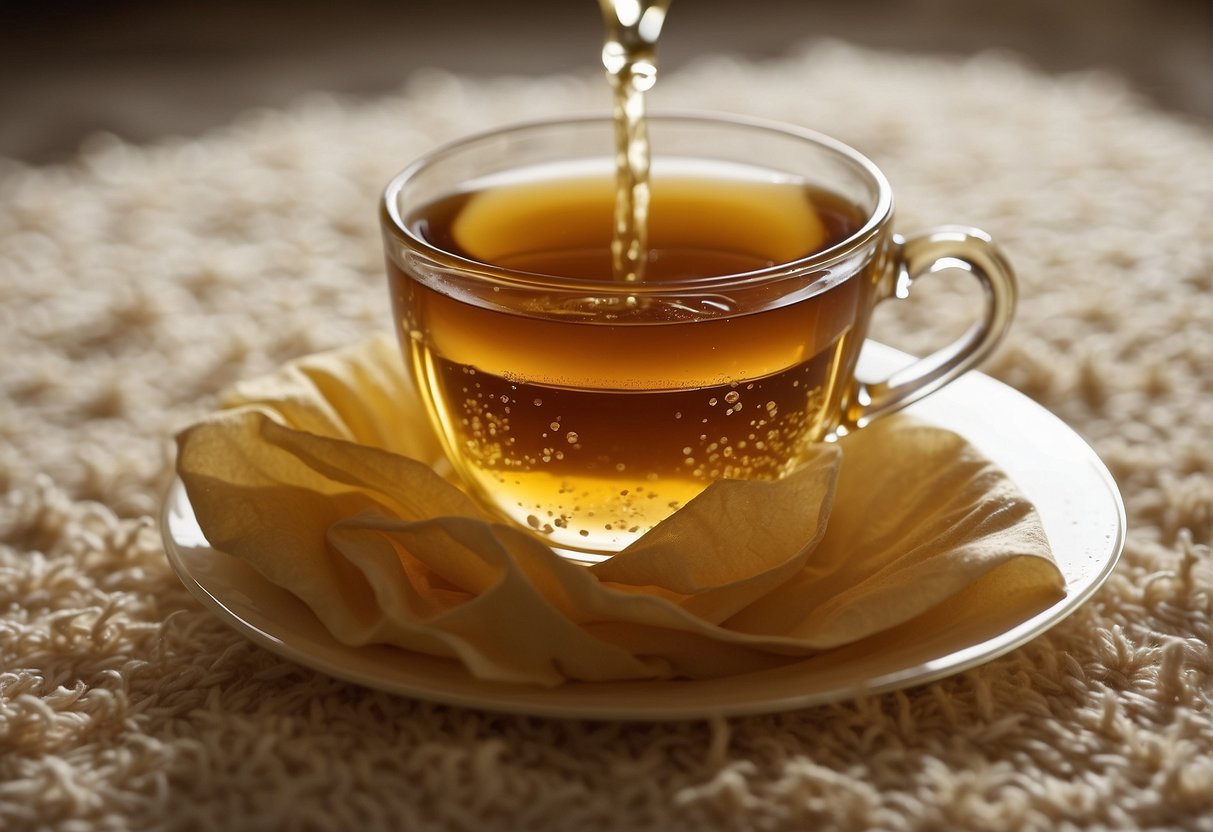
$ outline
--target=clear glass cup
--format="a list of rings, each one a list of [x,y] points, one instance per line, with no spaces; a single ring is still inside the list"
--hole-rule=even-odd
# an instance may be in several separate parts
[[[450,462],[470,494],[569,557],[593,562],[621,550],[719,478],[775,479],[793,470],[814,442],[831,441],[940,388],[985,358],[1004,335],[1013,314],[1017,289],[1011,268],[985,232],[950,226],[905,239],[893,232],[893,193],[875,164],[835,139],[802,129],[740,118],[699,115],[651,116],[653,198],[650,237],[661,263],[708,263],[702,271],[673,272],[632,283],[615,280],[604,259],[579,260],[568,252],[605,247],[584,231],[601,212],[609,234],[614,127],[608,118],[581,118],[516,126],[462,140],[419,159],[390,181],[380,215],[395,319],[401,346]],[[886,380],[862,381],[854,369],[876,305],[906,296],[914,280],[945,267],[966,270],[982,286],[985,301],[981,316],[960,338]],[[838,228],[822,232],[832,207],[845,206]]]

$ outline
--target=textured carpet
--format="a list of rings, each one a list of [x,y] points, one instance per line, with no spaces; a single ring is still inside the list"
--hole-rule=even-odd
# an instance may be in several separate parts
[[[390,98],[358,103],[315,98],[285,112],[256,112],[209,136],[139,148],[99,136],[69,165],[41,169],[0,162],[0,630],[0,829],[778,830],[783,829],[1213,829],[1213,407],[1213,132],[1154,112],[1110,78],[1045,78],[1003,57],[958,61],[868,53],[828,44],[761,66],[711,58],[661,82],[655,104],[756,113],[826,130],[868,152],[894,181],[903,230],[956,220],[983,226],[1003,242],[1020,272],[1023,298],[1012,336],[986,369],[1053,410],[1090,440],[1123,488],[1131,527],[1123,561],[1105,588],[1072,618],[1013,654],[954,678],[904,692],[773,716],[672,724],[598,724],[503,716],[412,701],[341,683],[256,648],[193,602],[168,568],[153,519],[172,470],[172,433],[209,408],[222,387],[304,353],[351,342],[390,325],[374,205],[391,172],[438,141],[511,119],[606,107],[606,85],[596,77],[470,81],[427,73]],[[884,340],[921,352],[962,326],[974,303],[964,283],[939,279],[876,324]]]

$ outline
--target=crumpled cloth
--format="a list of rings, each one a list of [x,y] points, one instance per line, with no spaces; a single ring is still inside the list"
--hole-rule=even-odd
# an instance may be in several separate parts
[[[446,476],[442,454],[393,338],[382,334],[347,349],[302,358],[263,378],[242,382],[227,395],[221,409],[179,434],[177,468],[202,530],[213,547],[247,561],[267,579],[303,600],[338,641],[352,645],[380,643],[460,661],[475,677],[545,686],[573,681],[709,677],[748,672],[880,638],[965,638],[949,631],[949,603],[989,612],[990,620],[1022,621],[1063,597],[1063,583],[1035,509],[1002,472],[959,435],[894,415],[832,444],[821,444],[798,471],[777,482],[719,481],[620,554],[592,568],[569,562],[527,533],[490,516]]]

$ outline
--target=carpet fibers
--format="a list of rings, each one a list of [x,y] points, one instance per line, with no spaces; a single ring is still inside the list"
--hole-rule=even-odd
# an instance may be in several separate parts
[[[167,565],[154,518],[172,471],[172,434],[211,407],[222,388],[301,354],[353,342],[390,326],[374,203],[389,174],[438,142],[510,120],[606,108],[606,84],[595,76],[474,80],[423,72],[393,96],[362,102],[316,96],[284,111],[253,112],[211,135],[138,147],[99,135],[69,164],[41,168],[0,161],[0,777],[0,829],[455,830],[1213,829],[1213,232],[1213,132],[1154,111],[1106,76],[1045,77],[1005,56],[958,60],[860,51],[840,44],[818,44],[769,64],[707,58],[659,83],[654,105],[753,113],[828,131],[872,156],[893,181],[903,231],[956,221],[982,226],[1001,242],[1020,272],[1022,298],[1012,335],[984,369],[1048,407],[1089,439],[1125,493],[1130,528],[1124,558],[1108,584],[1072,618],[1008,656],[950,679],[902,692],[763,717],[666,724],[595,723],[506,716],[421,702],[358,688],[278,658],[236,634],[191,599]],[[923,280],[912,300],[881,312],[874,328],[880,339],[920,353],[962,329],[976,305],[965,280]]]

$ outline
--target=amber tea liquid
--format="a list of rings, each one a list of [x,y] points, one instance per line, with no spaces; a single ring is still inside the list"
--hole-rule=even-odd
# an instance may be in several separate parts
[[[750,290],[745,298],[711,287],[711,277],[755,271],[810,255],[851,236],[864,222],[864,212],[831,193],[794,183],[739,176],[704,164],[693,172],[653,177],[643,284],[630,294],[617,283],[611,251],[615,182],[610,173],[577,175],[553,167],[434,200],[405,218],[413,233],[448,253],[520,272],[553,276],[550,293],[492,282],[456,288],[389,262],[395,317],[416,378],[449,457],[463,480],[484,502],[562,550],[601,557],[624,548],[719,478],[776,479],[795,468],[811,443],[829,435],[850,391],[848,384],[865,333],[856,325],[872,302],[872,275],[852,275],[830,287],[827,278],[790,293],[786,286]],[[582,282],[576,290],[560,285],[571,278]]]

